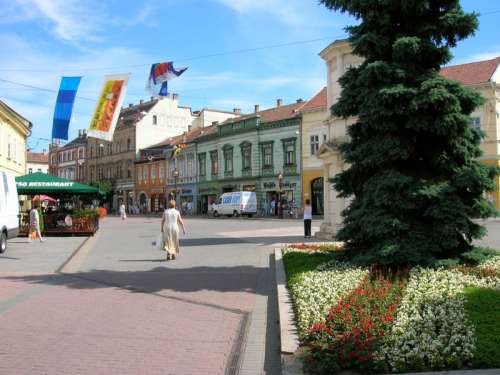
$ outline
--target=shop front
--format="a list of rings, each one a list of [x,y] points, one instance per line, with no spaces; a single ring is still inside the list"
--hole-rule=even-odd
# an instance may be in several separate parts
[[[151,202],[150,206],[151,208],[151,212],[156,213],[161,212],[165,209],[166,205],[165,192],[164,188],[158,187],[154,187],[152,188],[151,189]]]
[[[303,198],[301,202],[304,205],[306,198],[310,200],[312,207],[313,215],[323,215],[324,207],[324,185],[323,170],[303,170],[302,182]]]
[[[291,208],[299,208],[300,203],[301,191],[300,176],[285,176],[281,182],[281,190],[280,188],[280,184],[277,178],[265,178],[261,179],[260,190],[257,194],[258,205],[258,209],[270,216],[278,216],[279,210],[279,202],[282,202],[284,211],[289,212]]]
[[[197,197],[197,212],[203,214],[210,214],[210,208],[211,204],[217,200],[221,193],[221,188],[218,182],[204,182],[198,184],[197,193],[198,193]]]
[[[196,200],[197,202],[197,188],[195,184],[179,184],[177,190],[177,204],[182,213],[190,215],[197,213]]]

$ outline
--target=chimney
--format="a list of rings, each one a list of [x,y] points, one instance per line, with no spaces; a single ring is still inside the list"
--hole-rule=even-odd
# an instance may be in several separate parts
[[[255,114],[257,111],[258,113],[260,109],[260,105],[259,104],[255,104],[254,106],[254,110]]]
[[[153,96],[151,96],[150,99],[152,101],[156,98]]]
[[[143,104],[143,100],[141,98],[140,100],[140,104]]]
[[[87,130],[85,129],[83,129],[83,135],[86,135],[87,134]]]
[[[302,103],[305,101],[301,98],[299,98],[299,100],[298,98],[296,102],[298,103]]]
[[[130,109],[133,105],[133,103],[129,103],[129,107]]]
[[[80,128],[78,131],[78,137],[81,137],[82,135],[82,131]]]
[[[174,100],[178,100],[179,99],[179,95],[175,93],[172,94],[172,99]]]
[[[277,99],[277,103],[276,105],[277,107],[281,107],[283,104],[283,100],[281,99]]]
[[[233,111],[234,114],[241,115],[241,109],[239,108],[234,108]]]
[[[219,121],[214,121],[213,120],[212,125],[218,125],[219,123]]]

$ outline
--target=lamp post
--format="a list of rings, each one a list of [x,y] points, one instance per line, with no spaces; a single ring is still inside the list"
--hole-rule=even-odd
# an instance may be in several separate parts
[[[282,198],[282,187],[283,173],[281,172],[279,172],[277,177],[278,179],[279,192],[278,207],[278,217],[281,219],[283,219],[283,215]]]
[[[177,203],[177,179],[179,176],[179,172],[177,168],[178,167],[174,167],[172,173],[174,180],[174,199]]]

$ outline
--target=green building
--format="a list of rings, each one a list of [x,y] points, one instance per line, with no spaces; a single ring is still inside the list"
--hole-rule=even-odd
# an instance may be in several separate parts
[[[301,205],[300,148],[300,130],[301,116],[299,110],[305,103],[301,101],[288,105],[283,105],[279,99],[276,107],[261,111],[256,107],[256,111],[252,114],[230,119],[220,124],[215,124],[204,129],[204,133],[194,140],[197,144],[198,202],[201,212],[207,212],[209,205],[223,193],[234,191],[256,191],[259,211],[270,214],[273,199],[275,203],[281,198],[285,208],[294,201],[297,206]]]

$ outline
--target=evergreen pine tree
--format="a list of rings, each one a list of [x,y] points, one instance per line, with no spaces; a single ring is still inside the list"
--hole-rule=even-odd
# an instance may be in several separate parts
[[[498,169],[479,164],[481,133],[470,126],[470,113],[484,101],[481,95],[439,75],[440,68],[451,60],[450,48],[456,46],[457,42],[472,35],[478,26],[477,14],[465,14],[457,0],[320,0],[327,8],[349,13],[361,21],[358,25],[347,28],[354,53],[366,59],[360,66],[349,69],[340,80],[342,92],[338,102],[331,108],[332,115],[345,118],[355,116],[358,121],[348,129],[349,141],[340,147],[347,169],[332,179],[340,197],[352,197],[352,202],[344,212],[344,227],[339,231],[337,239],[346,242],[346,255],[358,263],[394,266],[431,264],[444,259],[457,259],[472,248],[472,240],[484,235],[484,228],[471,219],[488,217],[496,210],[483,196],[483,192],[495,189],[493,179]]]

